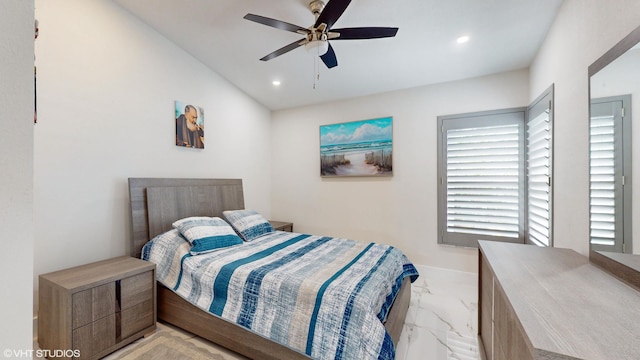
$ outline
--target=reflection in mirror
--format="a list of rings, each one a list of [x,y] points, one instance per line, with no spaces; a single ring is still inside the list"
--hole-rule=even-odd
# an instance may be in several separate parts
[[[590,107],[590,241],[592,249],[619,252],[630,252],[632,248],[631,209],[631,191],[632,187],[631,168],[631,140],[630,142],[632,112],[631,95],[621,95],[601,97],[594,95],[597,91],[592,94]],[[592,79],[592,90],[601,78],[598,72]],[[609,83],[605,80],[603,84]]]
[[[640,36],[640,26],[593,64],[589,67],[591,104],[590,109],[590,242],[592,250],[599,251],[640,254],[640,218],[632,212],[635,203],[640,202],[640,195],[633,195],[633,189],[640,190],[640,186],[631,175],[640,173],[640,126],[632,127],[634,112],[640,115]],[[639,206],[635,213],[640,213]],[[636,143],[635,149],[630,145]],[[632,224],[637,224],[635,230]]]
[[[640,191],[640,185],[630,178],[632,173],[640,174],[640,125],[636,124],[635,129],[631,127],[633,120],[631,111],[622,109],[635,108],[640,115],[640,52],[637,48],[640,41],[640,25],[589,67],[590,87],[590,212],[590,260],[615,276],[640,290],[640,218],[640,195],[631,193],[630,186]],[[611,140],[608,157],[596,159],[597,138],[606,142],[607,138]],[[607,205],[610,213],[598,213],[596,209],[603,210],[606,206],[595,208],[605,202],[605,196],[598,199],[596,195],[602,195],[608,192],[611,200]],[[595,178],[604,179],[599,175],[609,175],[612,179],[607,186],[606,181],[597,182]],[[598,173],[608,167],[610,175]],[[609,136],[602,130],[609,125]],[[604,118],[610,118],[608,125]],[[621,233],[622,239],[615,238]],[[637,145],[631,149],[632,142]],[[604,127],[598,130],[597,125]],[[636,211],[632,213],[634,206]]]

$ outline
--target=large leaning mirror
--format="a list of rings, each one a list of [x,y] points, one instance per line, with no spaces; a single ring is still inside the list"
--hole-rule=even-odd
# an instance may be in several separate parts
[[[640,27],[638,27],[589,67],[590,121],[589,153],[590,167],[590,240],[591,258],[609,263],[608,268],[620,265],[640,271],[640,98]]]

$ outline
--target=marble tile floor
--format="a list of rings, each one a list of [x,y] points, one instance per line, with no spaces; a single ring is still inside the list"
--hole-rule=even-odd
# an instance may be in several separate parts
[[[412,284],[412,294],[410,306],[400,340],[397,347],[396,360],[464,360],[479,359],[477,346],[478,310],[478,285],[477,274],[456,271],[425,266],[416,266],[420,274],[418,280]]]
[[[421,277],[412,286],[412,298],[403,330],[397,347],[396,360],[479,360],[477,349],[477,316],[478,306],[477,274],[417,265]],[[220,349],[231,359],[247,359],[242,356],[228,351],[194,335],[164,323],[158,322],[158,329],[171,331],[200,347]],[[126,347],[104,358],[108,360],[116,359],[128,347]],[[37,348],[36,342],[33,349]]]

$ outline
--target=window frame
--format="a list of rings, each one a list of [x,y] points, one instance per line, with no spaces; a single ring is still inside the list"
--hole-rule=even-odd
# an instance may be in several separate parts
[[[442,116],[438,116],[437,160],[438,202],[437,220],[438,226],[437,244],[477,248],[477,239],[521,243],[553,247],[553,212],[554,184],[553,180],[554,146],[554,83],[548,88],[527,107],[512,108]],[[469,234],[451,236],[448,231],[447,186],[447,167],[446,130],[462,127],[445,126],[445,122],[456,121],[469,124],[465,127],[472,128],[487,126],[486,121],[477,118],[489,116],[509,114],[512,113],[523,113],[519,126],[520,134],[520,141],[519,166],[520,170],[519,191],[519,234],[518,238]],[[528,132],[529,122],[548,109],[549,114],[548,151],[549,162],[548,167],[548,245],[531,240],[529,217],[532,212],[529,200],[530,180],[529,167],[530,151]],[[474,121],[481,121],[479,124]]]
[[[437,150],[438,156],[437,176],[438,186],[438,209],[437,213],[438,231],[438,244],[477,248],[477,240],[487,240],[516,243],[524,243],[525,215],[525,191],[519,191],[519,236],[515,238],[470,234],[462,234],[451,235],[447,230],[447,184],[445,180],[447,176],[446,147],[446,130],[464,127],[458,125],[468,124],[467,127],[489,126],[497,124],[480,119],[492,116],[510,115],[518,116],[519,136],[519,189],[525,189],[525,177],[524,130],[527,117],[527,107],[522,107],[484,111],[460,114],[441,116],[437,116],[438,128]],[[450,126],[453,122],[457,124]]]

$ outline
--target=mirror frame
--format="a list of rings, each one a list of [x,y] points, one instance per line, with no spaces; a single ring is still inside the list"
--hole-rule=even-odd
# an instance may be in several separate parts
[[[636,255],[623,253],[612,253],[592,250],[590,240],[589,240],[589,257],[590,261],[639,290],[640,290],[640,255]],[[608,51],[588,67],[588,106],[589,120],[591,116],[591,77],[632,48],[640,42],[640,26],[638,26]]]
[[[590,80],[592,76],[601,70],[640,42],[640,26],[635,29],[608,51],[588,67],[588,80]],[[589,87],[589,99],[590,97],[590,85]]]

